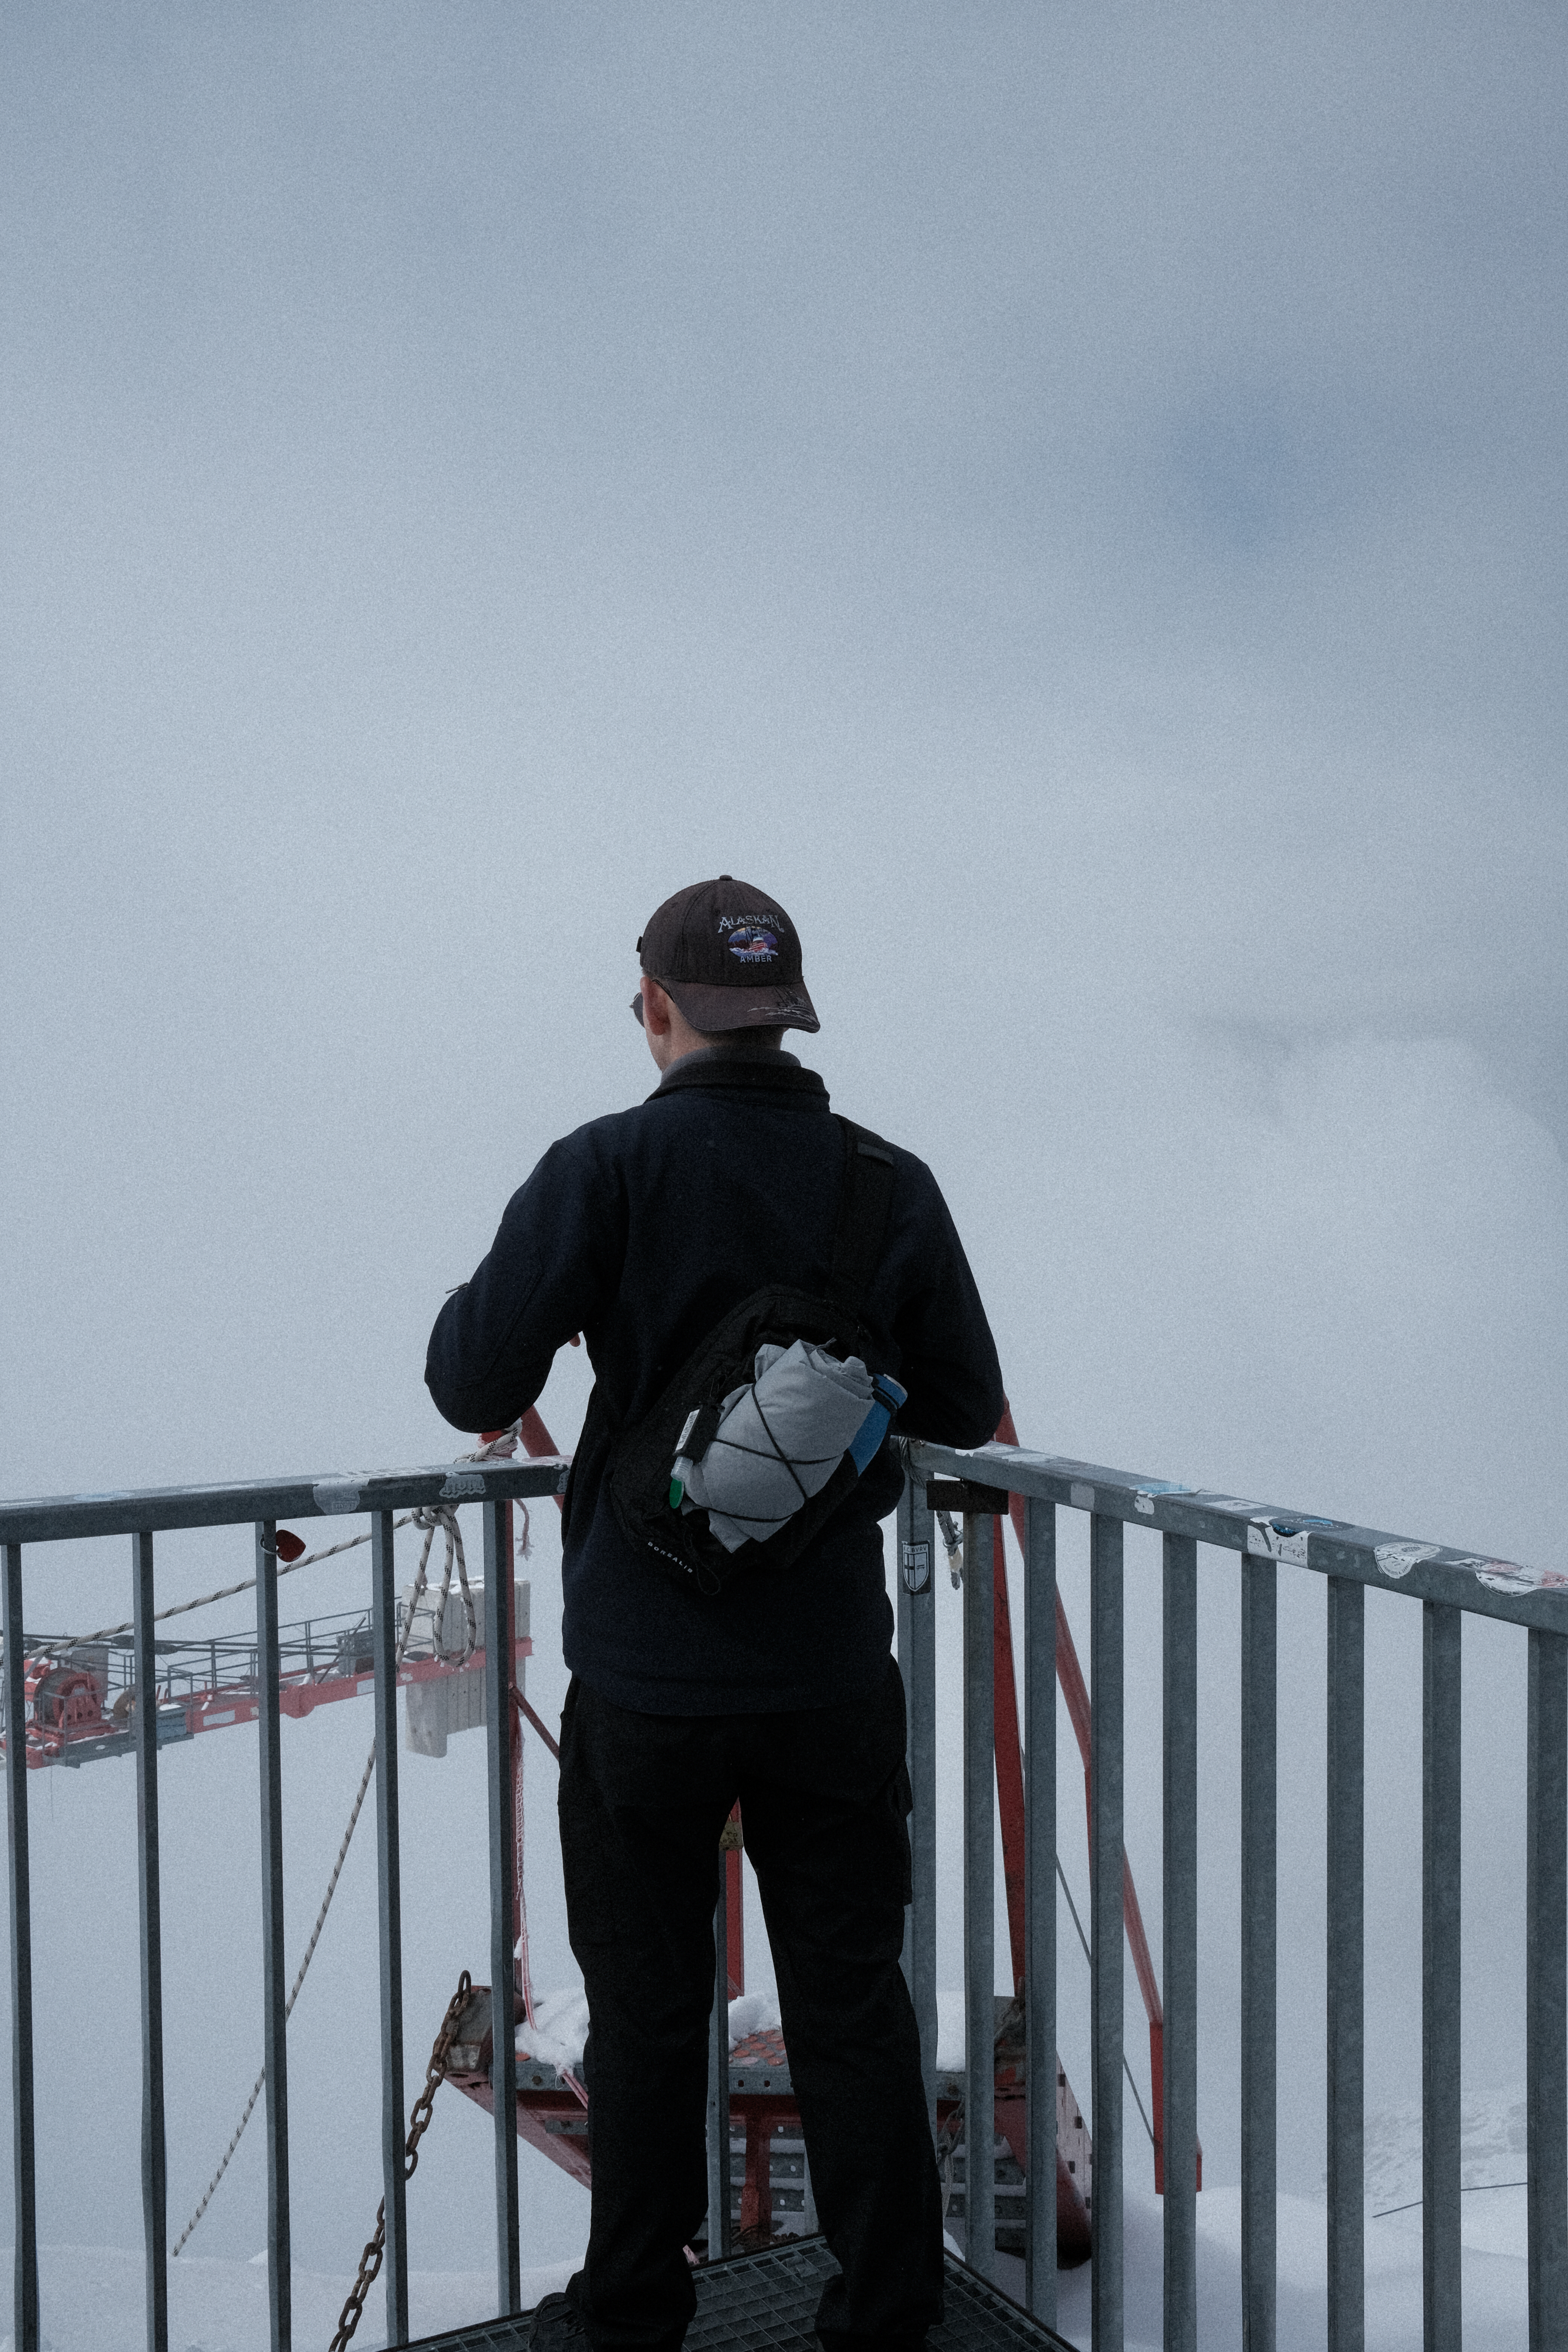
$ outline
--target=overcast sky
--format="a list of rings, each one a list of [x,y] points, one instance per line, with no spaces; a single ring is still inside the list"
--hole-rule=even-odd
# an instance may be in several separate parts
[[[5,1212],[5,1487],[11,1493],[440,1457],[452,1446],[420,1385],[427,1325],[550,1138],[647,1089],[654,1076],[626,1009],[644,918],[674,887],[722,869],[780,896],[797,921],[824,1032],[806,1049],[842,1108],[931,1160],[973,1251],[1026,1442],[1540,1560],[1561,1560],[1568,1379],[1563,735],[1564,31],[1549,7],[535,6],[13,7],[0,85]],[[255,2070],[254,1752],[242,1734],[170,1759],[171,1838],[189,1869],[175,1997],[237,1989],[182,2083],[172,2202],[203,2179]],[[47,1991],[71,2015],[99,1985],[110,2042],[134,2032],[129,1774],[106,1765],[38,1796]],[[1474,1968],[1518,1976],[1521,1645],[1472,1643]],[[433,2032],[457,1965],[483,1962],[485,1899],[440,1878],[453,1811],[482,1867],[479,1754],[408,1773],[435,1931],[412,1972],[410,2047]],[[69,2236],[67,2160],[101,2185],[100,2236],[135,2242],[134,2050],[121,2052],[114,2113],[85,2055],[45,2167],[47,2233]],[[316,1898],[371,1729],[290,1726],[290,1948]],[[1393,1776],[1373,1975],[1396,1996],[1411,1951],[1410,1625],[1397,1626],[1377,1719]],[[1322,1595],[1306,1593],[1285,1698],[1303,1744],[1300,2064],[1321,2074],[1313,1868]],[[362,1857],[299,2062],[324,2075],[365,1988],[369,1858]],[[459,2116],[411,2200],[429,2262],[450,2261],[489,2154]],[[371,2125],[360,2163],[319,2163],[303,2259],[351,2261],[375,2199]],[[35,1558],[28,1610],[49,1624],[119,1612],[123,1559]],[[1234,2179],[1225,1885],[1215,1882],[1205,2143]],[[1215,1569],[1211,1851],[1231,1835],[1234,1584]],[[1479,2003],[1468,2057],[1483,2086],[1516,2065],[1522,1987]],[[552,1528],[533,1564],[540,1704],[562,1696]],[[567,1972],[535,1751],[541,1968]],[[214,2252],[260,2244],[255,2166],[209,2222]],[[1158,1804],[1149,1750],[1131,1769],[1152,1809],[1129,1843],[1157,1921]],[[1415,2052],[1408,1996],[1376,2048],[1395,2096]],[[570,1445],[584,1396],[574,1359],[542,1408]],[[1153,1672],[1154,1586],[1138,1570],[1132,1654]]]

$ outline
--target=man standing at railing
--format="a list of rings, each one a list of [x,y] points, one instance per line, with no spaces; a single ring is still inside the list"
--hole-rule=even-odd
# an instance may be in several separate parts
[[[921,2344],[942,2313],[942,2221],[914,2016],[899,1964],[910,1875],[904,1709],[879,1523],[896,1507],[901,1472],[884,1444],[788,1565],[746,1564],[742,1538],[719,1590],[704,1591],[629,1535],[608,1475],[696,1349],[764,1285],[829,1296],[841,1270],[857,1146],[817,1077],[782,1048],[784,1029],[817,1030],[794,924],[768,895],[726,876],[682,890],[658,908],[638,943],[643,976],[633,1005],[661,1078],[639,1107],[595,1120],[553,1146],[509,1204],[489,1256],[437,1318],[426,1375],[437,1408],[465,1432],[506,1425],[538,1398],[557,1349],[581,1331],[596,1380],[570,1478],[563,1524],[563,1648],[573,1677],[563,1715],[560,1811],[570,1935],[586,1985],[593,2192],[588,2254],[566,2293],[540,2306],[531,2342],[623,2352],[676,2352],[696,2306],[685,2247],[704,2216],[708,2024],[715,1991],[713,1918],[719,1832],[737,1799],[760,1887],[820,2221],[843,2273],[826,2291],[816,2322],[826,2352],[900,2352]],[[904,1392],[900,1430],[962,1447],[988,1440],[1005,1405],[995,1349],[964,1255],[933,1177],[910,1152],[864,1138],[881,1171],[859,1299],[868,1349]]]

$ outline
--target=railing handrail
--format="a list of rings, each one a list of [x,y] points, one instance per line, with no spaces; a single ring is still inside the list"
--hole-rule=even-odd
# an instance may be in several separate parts
[[[1568,2306],[1568,1576],[997,1442],[965,1451],[910,1441],[895,1552],[899,1654],[909,1698],[913,1898],[904,1948],[931,2102],[935,2110],[937,1893],[935,1512],[963,1514],[963,1939],[966,2017],[962,2126],[967,2147],[994,2146],[996,1524],[1022,1496],[1026,2303],[1055,2322],[1057,2226],[1056,1815],[1057,1520],[1059,1507],[1089,1518],[1093,2335],[1098,2352],[1121,2352],[1125,1526],[1162,1535],[1164,2303],[1170,2352],[1196,2352],[1198,1543],[1239,1554],[1241,1761],[1242,2293],[1249,2342],[1273,2344],[1278,2254],[1278,1568],[1303,1568],[1325,1580],[1328,1605],[1326,1820],[1329,2340],[1359,2342],[1364,2303],[1365,1586],[1422,1601],[1422,1971],[1426,2340],[1433,2352],[1458,2352],[1462,1611],[1528,1628],[1526,2090],[1531,2108],[1529,2295],[1535,2352]],[[24,1546],[71,1538],[129,1535],[137,1688],[157,1686],[154,1535],[162,1530],[251,1523],[256,1561],[270,2333],[279,2352],[290,2330],[278,1522],[367,1516],[374,1722],[387,2341],[408,2340],[397,1694],[403,1612],[394,1554],[397,1512],[481,1505],[498,2309],[521,2308],[517,2135],[508,2092],[515,2047],[512,1501],[563,1491],[569,1464],[554,1455],[0,1502],[0,1659],[8,1719],[26,1720],[27,1661],[22,1616]],[[142,2131],[149,2352],[168,2352],[156,1710],[135,1709],[144,2128]],[[26,1772],[6,1772],[14,2024],[15,2307],[17,2352],[38,2352],[31,1961]],[[967,2259],[984,2273],[994,2265],[994,2179],[983,2157],[967,2168]],[[722,2090],[715,2116],[720,2154],[728,2148]],[[716,1928],[716,1985],[725,1968],[723,1924]]]
[[[915,1476],[948,1475],[1173,1535],[1521,1624],[1568,1634],[1568,1570],[1539,1569],[1261,1501],[1247,1500],[1213,1489],[1190,1489],[1121,1469],[992,1444],[968,1451],[910,1440],[906,1454]]]
[[[436,1465],[363,1472],[334,1471],[263,1480],[101,1492],[0,1501],[0,1544],[18,1545],[75,1538],[402,1510],[436,1505],[531,1498],[563,1492],[570,1464],[565,1457],[521,1461],[461,1459]]]

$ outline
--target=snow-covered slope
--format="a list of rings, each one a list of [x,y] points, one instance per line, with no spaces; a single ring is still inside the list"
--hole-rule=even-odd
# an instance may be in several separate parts
[[[1514,2352],[1526,2339],[1526,2195],[1523,2179],[1523,2100],[1510,2091],[1465,2110],[1462,2213],[1466,2352]],[[1421,2336],[1420,2113],[1401,2108],[1367,2118],[1367,2352],[1419,2352]],[[58,2244],[43,2250],[40,2285],[46,2352],[142,2352],[142,2273],[140,2257],[121,2251]],[[266,2263],[184,2257],[170,2266],[170,2352],[266,2352]],[[1321,2202],[1287,2196],[1279,2200],[1279,2352],[1321,2352],[1325,2328],[1325,2211]],[[1206,2352],[1240,2352],[1240,2194],[1237,2187],[1208,2187],[1198,2200],[1199,2338]],[[1162,2338],[1163,2206],[1130,2179],[1126,2198],[1127,2352],[1154,2352]],[[494,2273],[485,2270],[411,2273],[410,2322],[416,2337],[477,2321],[494,2313]],[[333,2331],[351,2279],[296,2270],[293,2284],[296,2341],[326,2344]],[[1089,2272],[1087,2268],[1059,2276],[1059,2329],[1079,2347],[1089,2346]],[[754,1997],[731,2004],[731,2038],[777,2020],[770,2003]],[[525,2305],[565,2284],[572,2263],[523,2273]],[[369,2352],[384,2343],[382,2286],[376,2283],[355,2343]],[[1022,2263],[998,2257],[998,2284],[1021,2297]],[[570,2000],[562,1996],[556,2029],[574,2042]],[[9,2250],[1,2250],[0,2275],[9,2275]]]
[[[46,2352],[142,2352],[142,2263],[121,2251],[56,2245],[42,2253],[41,2293]],[[1515,2352],[1526,2338],[1523,2190],[1466,2199],[1464,2271],[1466,2352]],[[171,2352],[265,2352],[268,2295],[264,2264],[184,2258],[171,2267]],[[1421,2238],[1419,2211],[1368,2221],[1367,2352],[1420,2352]],[[1279,2200],[1279,2352],[1321,2352],[1324,2328],[1324,2209],[1303,2199]],[[1240,2352],[1240,2199],[1236,2188],[1206,2189],[1199,2201],[1199,2336],[1205,2352]],[[1155,2352],[1161,2341],[1162,2211],[1154,2198],[1129,2189],[1126,2210],[1128,2352]],[[483,2319],[494,2312],[494,2273],[487,2271],[412,2273],[409,2318],[416,2336]],[[296,2341],[325,2344],[332,2333],[350,2280],[298,2271],[293,2280]],[[1059,2278],[1059,2328],[1080,2347],[1089,2345],[1089,2273],[1087,2267]],[[565,2284],[571,2264],[524,2273],[525,2304]],[[370,2352],[384,2343],[379,2282],[355,2342]],[[1022,2264],[999,2257],[998,2284],[1021,2294]]]
[[[1519,2189],[1464,2199],[1463,2278],[1466,2352],[1518,2352],[1528,2337],[1525,2257],[1525,2192]],[[1418,2209],[1388,2218],[1368,2218],[1366,2234],[1366,2352],[1421,2352],[1422,2220]],[[1321,2352],[1326,2328],[1326,2218],[1323,2205],[1297,2196],[1279,2199],[1278,2352]],[[1198,2201],[1198,2338],[1205,2352],[1241,2352],[1240,2274],[1240,2191],[1234,2186],[1205,2189]],[[1163,2208],[1152,2194],[1129,2185],[1125,2209],[1127,2352],[1157,2352],[1162,2340]],[[1090,2343],[1090,2273],[1088,2267],[1058,2276],[1058,2329],[1086,2352]],[[998,2256],[997,2284],[1022,2299],[1023,2263]]]
[[[40,2304],[45,2352],[142,2352],[144,2338],[142,2257],[121,2251],[60,2244],[41,2250]],[[264,2352],[268,2342],[267,2273],[263,2257],[247,2263],[183,2256],[170,2264],[170,2352]],[[410,2273],[410,2327],[416,2338],[493,2315],[496,2307],[494,2271]],[[352,2279],[297,2270],[292,2274],[294,2336],[300,2345],[326,2345],[332,2335]],[[383,2281],[373,2286],[354,2344],[369,2352],[384,2345]],[[570,2263],[522,2273],[525,2306],[565,2284],[574,2266]],[[12,2352],[9,2334],[0,2343],[0,2352]],[[0,2259],[9,2278],[10,2249]]]

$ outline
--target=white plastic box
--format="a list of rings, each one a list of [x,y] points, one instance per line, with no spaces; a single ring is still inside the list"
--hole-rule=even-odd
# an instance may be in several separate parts
[[[403,1744],[410,1752],[434,1758],[445,1757],[449,1736],[486,1725],[484,1670],[482,1661],[471,1666],[406,1685]],[[423,1595],[406,1648],[410,1662],[431,1655],[438,1588]],[[461,1653],[466,1635],[466,1617],[461,1591],[455,1579],[446,1602],[441,1647],[448,1653]],[[514,1639],[521,1641],[529,1637],[531,1588],[527,1580],[514,1583]],[[470,1579],[479,1645],[482,1651],[484,1626],[484,1586],[481,1579]],[[519,1656],[515,1662],[517,1687],[523,1689],[526,1659]],[[400,1601],[405,1613],[413,1597],[414,1586],[405,1586]]]

